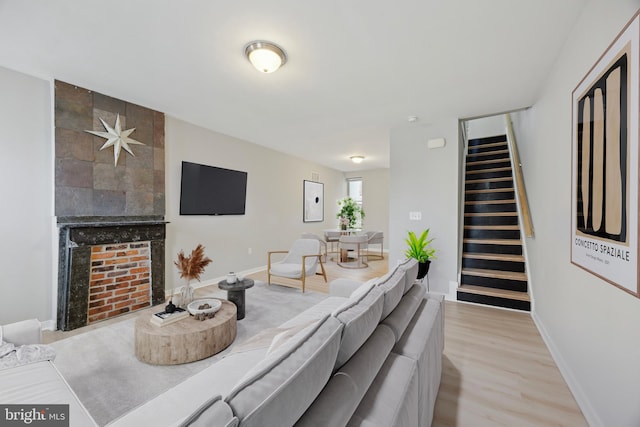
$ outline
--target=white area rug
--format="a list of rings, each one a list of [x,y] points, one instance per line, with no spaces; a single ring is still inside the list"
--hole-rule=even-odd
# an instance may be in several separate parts
[[[170,366],[154,366],[138,361],[134,353],[134,319],[130,319],[56,342],[51,345],[58,351],[55,364],[98,424],[103,425],[195,374],[226,355],[234,347],[264,329],[277,326],[324,299],[327,295],[308,291],[303,294],[297,289],[276,285],[267,286],[265,282],[257,282],[254,287],[246,291],[246,317],[238,322],[236,339],[232,345],[222,352],[207,359],[189,364]],[[209,296],[226,298],[226,292],[219,291]]]

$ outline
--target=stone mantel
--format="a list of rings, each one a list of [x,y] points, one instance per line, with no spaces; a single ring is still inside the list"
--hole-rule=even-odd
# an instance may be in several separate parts
[[[57,223],[59,227],[73,227],[91,226],[96,227],[103,226],[130,225],[153,224],[164,224],[169,223],[161,216],[59,216],[57,219]]]

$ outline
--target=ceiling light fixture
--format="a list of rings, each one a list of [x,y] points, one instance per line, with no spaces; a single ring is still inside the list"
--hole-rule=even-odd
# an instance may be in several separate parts
[[[353,163],[358,164],[362,163],[365,158],[364,156],[351,156],[350,158]]]
[[[245,54],[247,58],[257,70],[263,73],[270,73],[275,71],[287,62],[287,58],[284,50],[275,44],[267,41],[254,41],[245,46]]]

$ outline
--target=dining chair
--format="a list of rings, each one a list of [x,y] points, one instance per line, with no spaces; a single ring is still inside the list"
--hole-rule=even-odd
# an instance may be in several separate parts
[[[367,256],[368,235],[364,234],[358,235],[344,235],[340,237],[338,245],[338,252],[337,263],[340,267],[349,268],[365,268],[369,266],[365,260]],[[350,256],[348,252],[354,252],[354,256]]]
[[[383,232],[379,231],[368,231],[365,233],[368,237],[368,245],[380,245],[380,255],[369,255],[377,259],[384,259],[383,250],[383,242],[384,236]]]
[[[326,272],[322,261],[322,255],[320,251],[320,242],[316,239],[299,239],[294,241],[291,247],[288,251],[280,250],[268,252],[268,285],[271,285],[271,276],[276,276],[294,279],[301,280],[302,284],[302,292],[305,291],[306,278],[318,274],[323,275],[325,283],[327,280]],[[272,263],[272,254],[286,254],[281,261]],[[318,264],[321,269],[321,273],[317,273]]]
[[[337,245],[342,234],[340,231],[336,230],[326,230],[324,233],[325,241],[330,248],[329,253],[336,253],[336,250],[334,250],[334,245],[338,246]]]

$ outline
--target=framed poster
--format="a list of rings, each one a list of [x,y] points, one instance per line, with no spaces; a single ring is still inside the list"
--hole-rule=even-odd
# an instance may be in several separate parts
[[[322,222],[324,219],[324,194],[323,183],[304,180],[303,183],[303,199],[304,203],[303,210],[303,222]]]
[[[595,275],[636,296],[640,296],[638,269],[638,168],[639,161],[638,142],[639,130],[638,119],[640,98],[639,93],[639,60],[640,14],[635,15],[574,90],[572,94],[572,211],[571,262]]]

